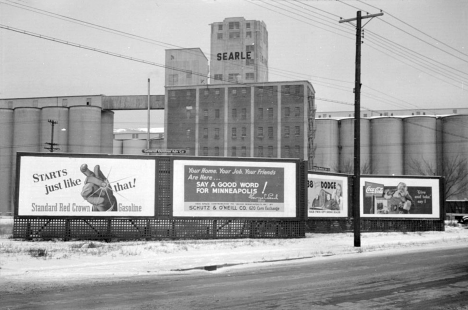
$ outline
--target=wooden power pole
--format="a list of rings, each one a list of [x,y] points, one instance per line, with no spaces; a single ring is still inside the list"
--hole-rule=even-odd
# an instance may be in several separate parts
[[[51,123],[52,130],[51,131],[51,141],[50,143],[46,142],[45,144],[49,145],[50,146],[44,148],[48,150],[51,152],[53,152],[55,150],[60,150],[60,148],[53,147],[58,144],[53,142],[54,136],[54,125],[59,123],[57,121],[49,119],[48,122]]]

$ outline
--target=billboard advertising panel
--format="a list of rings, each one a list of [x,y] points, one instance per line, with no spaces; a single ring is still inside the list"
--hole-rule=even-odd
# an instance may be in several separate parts
[[[436,178],[378,177],[361,177],[360,182],[360,199],[361,203],[360,207],[361,217],[378,217],[401,218],[440,218],[440,179]]]
[[[17,216],[70,216],[115,217],[154,216],[155,202],[155,160],[100,157],[71,157],[44,155],[40,156],[22,155],[20,158],[17,205]]]
[[[180,217],[245,217],[292,218],[296,217],[296,163],[290,162],[265,162],[217,160],[174,160],[173,186],[174,190],[173,207],[173,216]]]
[[[308,176],[307,186],[308,194],[308,217],[348,217],[348,176],[328,175],[309,173]]]

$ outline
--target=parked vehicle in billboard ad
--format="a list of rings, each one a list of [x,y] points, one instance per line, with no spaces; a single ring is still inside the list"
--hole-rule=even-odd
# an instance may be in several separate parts
[[[348,176],[329,175],[310,173],[308,175],[307,187],[308,193],[308,217],[348,217]]]
[[[155,204],[155,161],[141,158],[130,159],[105,157],[79,156],[21,155],[19,159],[19,175],[17,195],[17,216],[61,216],[72,217],[81,216],[104,217],[127,217],[154,216]]]
[[[176,159],[173,164],[173,186],[174,190],[173,207],[173,216],[182,217],[234,217],[277,218],[292,218],[296,217],[297,196],[296,191],[296,182],[297,164],[293,162],[277,162],[213,160],[182,160]]]
[[[441,199],[440,186],[440,178],[417,178],[395,177],[361,177],[360,181],[361,195],[360,199],[361,203],[360,208],[362,217],[379,217],[402,218],[440,218]]]

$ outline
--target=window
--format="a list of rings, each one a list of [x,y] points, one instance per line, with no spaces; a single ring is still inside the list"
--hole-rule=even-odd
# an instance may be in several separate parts
[[[68,100],[66,99],[62,99],[62,105],[63,107],[67,107],[68,105]]]
[[[368,114],[364,114],[363,116],[366,117],[368,117]]]
[[[233,95],[237,95],[237,89],[232,89],[232,93]]]
[[[91,105],[92,101],[92,99],[91,98],[87,98],[86,101],[86,105]]]
[[[169,74],[169,85],[176,85],[178,82],[178,74]]]
[[[263,137],[263,127],[258,127],[258,135],[259,137]]]
[[[416,115],[420,115],[420,112],[418,111],[417,110]]]
[[[300,134],[300,126],[295,126],[295,136],[299,136]]]
[[[235,157],[236,155],[237,157],[236,152],[236,148],[234,145],[231,149],[231,156]]]
[[[254,45],[246,45],[246,52],[254,52]]]
[[[220,110],[219,109],[215,109],[215,118],[218,119],[220,118]]]
[[[300,107],[295,107],[295,117],[299,117],[300,115]]]
[[[214,131],[215,129],[214,135],[214,139],[219,139],[219,128],[215,128]]]
[[[268,127],[268,137],[269,139],[273,139],[273,127]]]
[[[290,135],[290,128],[289,126],[285,126],[284,135],[287,139]]]
[[[246,88],[242,88],[242,94],[245,95],[246,93]]]
[[[187,119],[190,119],[191,115],[191,110],[190,109],[186,109],[186,115]]]
[[[218,30],[221,31],[223,30],[223,25],[218,25]]]
[[[186,93],[186,97],[189,98],[191,96],[191,92],[189,89]]]
[[[209,95],[209,90],[207,89],[204,90],[204,95],[205,97]]]
[[[384,112],[384,116],[388,116],[388,112]]]
[[[203,112],[204,118],[205,120],[208,119],[208,109],[204,109]]]
[[[246,37],[247,37],[251,38],[252,36],[252,32],[251,31],[247,31],[246,33]]]
[[[285,146],[285,155],[286,157],[290,157],[290,146]]]
[[[132,139],[138,139],[139,135],[140,134],[132,134]]]
[[[190,70],[189,69],[186,73],[186,77],[187,79],[191,79],[192,77],[192,71]]]
[[[242,146],[241,149],[241,155],[242,157],[246,157],[246,146]]]
[[[237,118],[237,109],[232,109],[232,118],[235,118],[233,119]]]
[[[242,120],[246,120],[246,108],[242,108],[241,113],[241,118]]]
[[[250,28],[250,22],[248,23],[246,23],[246,28]]]
[[[186,131],[186,136],[189,140],[190,139],[190,135],[191,131],[192,130],[188,129]]]
[[[215,147],[214,150],[214,154],[215,156],[219,156],[219,147]]]
[[[215,74],[214,77],[215,80],[222,80],[223,79],[223,75],[221,74]]]
[[[228,76],[228,81],[231,82],[238,81],[238,77],[241,76],[237,73],[230,73]]]
[[[218,40],[222,40],[223,38],[223,33],[217,33],[217,38]]]
[[[287,107],[285,109],[285,117],[289,117],[290,115],[290,109],[291,108]]]
[[[246,80],[254,80],[254,73],[246,73],[245,76]]]
[[[453,113],[456,114],[457,114],[457,109],[453,109]]]
[[[299,156],[300,152],[300,146],[299,145],[295,145],[295,155],[298,156]]]
[[[273,146],[268,146],[268,157],[273,157]]]
[[[208,156],[208,147],[203,147],[203,156]]]
[[[294,86],[290,86],[290,92],[291,94],[295,94],[296,92],[296,86],[292,85]]]
[[[177,97],[176,96],[176,91],[170,91],[170,96],[173,98]]]
[[[231,30],[235,29],[239,29],[240,27],[240,23],[238,22],[229,22],[229,29]]]
[[[220,90],[218,89],[215,90],[215,95],[219,95],[220,94]]]
[[[284,87],[285,91],[285,94],[288,94],[286,95],[290,94],[290,86],[286,86]]]
[[[273,113],[274,115],[273,110],[273,108],[269,108],[267,109],[268,117],[268,118],[272,119],[273,117]]]
[[[256,154],[260,157],[263,157],[263,146],[259,146],[258,149],[258,154]]]
[[[242,137],[246,137],[246,127],[242,127]]]
[[[204,128],[203,131],[203,138],[208,138],[208,128]]]
[[[323,114],[323,118],[326,118],[327,116],[327,114]]]
[[[263,108],[258,108],[258,119],[263,119]]]
[[[237,128],[233,127],[232,130],[232,138],[235,139],[237,138]]]
[[[229,39],[236,39],[240,38],[240,32],[230,32],[229,35]]]

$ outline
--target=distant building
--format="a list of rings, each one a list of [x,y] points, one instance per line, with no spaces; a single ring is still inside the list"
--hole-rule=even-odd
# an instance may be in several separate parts
[[[440,116],[456,114],[468,114],[468,108],[439,108],[435,109],[412,109],[390,110],[362,110],[360,114],[360,118],[366,118],[382,116],[384,117],[389,116]],[[354,112],[348,111],[317,111],[316,118],[337,118],[354,117]]]
[[[298,158],[312,162],[313,155],[313,143],[315,108],[315,90],[309,81],[290,81],[286,82],[255,83],[240,85],[225,84],[189,87],[166,87],[165,120],[166,149],[186,149],[188,155],[203,156],[289,158]]]
[[[224,21],[211,24],[211,39],[210,84],[243,83],[268,82],[268,34],[265,23],[261,21],[251,20],[246,20],[241,17],[225,18]]]
[[[185,49],[170,49],[166,50],[165,59],[165,86],[181,86],[207,84],[208,82],[209,69],[208,60],[200,48],[187,48]]]

